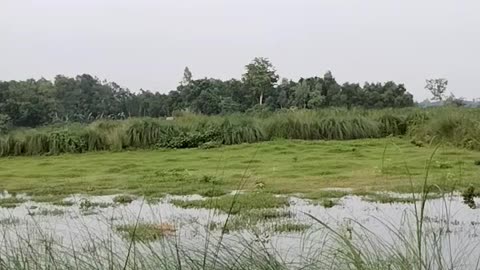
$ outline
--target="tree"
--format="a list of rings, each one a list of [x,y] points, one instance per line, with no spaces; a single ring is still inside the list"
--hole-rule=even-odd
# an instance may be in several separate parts
[[[188,85],[192,80],[192,74],[188,67],[189,66],[185,67],[184,72],[183,79],[181,83],[181,84],[186,85]]]
[[[457,107],[462,107],[466,105],[465,99],[463,98],[458,98],[452,93],[451,92],[449,97],[445,99],[445,104]]]
[[[308,103],[310,96],[309,97],[310,89],[310,88],[306,81],[307,80],[301,79],[298,84],[294,87],[295,103],[296,107],[303,108],[307,108]]]
[[[429,90],[432,94],[433,96],[432,100],[436,100],[441,101],[443,100],[445,96],[444,95],[447,89],[448,81],[449,80],[441,78],[439,79],[434,79],[426,80],[426,84],[425,89]]]
[[[246,72],[243,76],[243,80],[246,85],[250,90],[253,96],[259,101],[259,105],[263,104],[264,97],[269,94],[270,90],[271,92],[279,78],[273,66],[267,58],[257,57],[251,63],[246,66]]]

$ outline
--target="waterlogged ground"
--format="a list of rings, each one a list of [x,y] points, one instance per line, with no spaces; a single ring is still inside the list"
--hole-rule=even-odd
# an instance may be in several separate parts
[[[4,254],[20,243],[18,239],[50,240],[61,246],[75,247],[80,252],[92,249],[92,243],[114,243],[115,249],[125,251],[132,239],[147,245],[149,250],[160,250],[162,241],[170,240],[187,246],[200,248],[207,243],[214,245],[222,238],[220,253],[244,246],[259,244],[283,261],[294,263],[311,260],[326,248],[325,243],[331,242],[335,233],[365,244],[365,248],[402,246],[399,236],[414,243],[415,223],[415,204],[404,202],[412,200],[411,196],[391,193],[368,197],[362,197],[350,195],[340,198],[321,201],[313,201],[296,197],[278,195],[235,192],[218,198],[206,198],[198,195],[182,196],[166,196],[160,199],[147,201],[141,197],[121,196],[94,196],[74,195],[52,205],[48,203],[40,203],[29,200],[28,196],[3,194],[1,199],[15,201],[14,205],[0,208],[0,223],[3,239],[0,249]],[[473,268],[478,258],[477,244],[480,240],[480,210],[468,208],[457,194],[428,200],[425,206],[425,239],[436,239],[443,247],[445,255],[450,260],[463,265],[463,269]],[[249,200],[263,200],[263,204],[253,208],[248,205]],[[373,201],[387,197],[399,202],[381,203]],[[231,198],[235,197],[238,204],[231,205]],[[229,215],[223,209],[235,214]],[[421,203],[417,202],[418,210]]]

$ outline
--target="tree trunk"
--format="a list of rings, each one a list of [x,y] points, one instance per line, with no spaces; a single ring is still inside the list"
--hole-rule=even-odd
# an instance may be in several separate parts
[[[263,103],[263,92],[261,92],[259,102],[260,105],[264,104]]]

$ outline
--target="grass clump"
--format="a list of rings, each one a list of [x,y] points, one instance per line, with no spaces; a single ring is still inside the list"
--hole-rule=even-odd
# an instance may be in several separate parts
[[[208,225],[210,230],[222,229],[226,233],[233,231],[245,230],[250,229],[254,229],[261,225],[266,225],[266,223],[271,221],[274,222],[278,219],[284,219],[291,218],[295,215],[293,213],[287,210],[273,209],[254,209],[242,212],[241,214],[235,215],[231,217],[226,225],[221,222],[213,222]]]
[[[75,205],[76,204],[72,201],[64,200],[57,200],[50,203],[53,205],[57,206],[61,206],[68,207]]]
[[[227,192],[223,190],[214,188],[213,189],[209,189],[205,191],[201,192],[200,191],[200,195],[207,197],[217,197],[225,195]]]
[[[399,203],[414,203],[417,201],[413,198],[407,197],[394,197],[387,194],[381,193],[372,193],[363,198],[370,202],[374,202],[386,204]]]
[[[65,210],[56,208],[51,209],[45,208],[41,208],[34,212],[30,212],[29,214],[33,216],[60,216],[65,214]]]
[[[20,223],[20,220],[18,218],[10,217],[8,218],[0,219],[0,226],[5,226],[16,225]]]
[[[134,201],[135,199],[135,197],[130,195],[118,195],[113,198],[113,202],[115,203],[124,204],[128,204]],[[91,205],[91,202],[90,203]]]
[[[330,199],[325,199],[321,201],[320,205],[321,205],[325,208],[331,208],[335,206],[336,205],[338,205],[338,202],[334,200]]]
[[[133,225],[121,225],[116,227],[116,230],[122,234],[122,236],[126,238],[131,241],[135,241],[146,242],[159,240],[164,237],[174,235],[176,230],[174,226],[170,224],[166,223],[157,224],[143,223]]]
[[[80,210],[85,211],[89,210],[93,208],[99,207],[100,208],[107,208],[114,205],[112,203],[102,202],[93,202],[87,199],[82,199],[79,206]]]
[[[280,208],[289,205],[288,198],[276,196],[272,194],[260,192],[252,192],[254,193],[249,193],[234,195],[227,195],[216,198],[213,198],[205,200],[195,200],[191,201],[175,200],[170,201],[175,205],[184,208],[196,208],[217,209],[225,213],[236,214],[254,209]]]
[[[9,198],[4,198],[0,199],[0,209],[1,207],[6,208],[14,208],[16,207],[20,204],[25,202],[26,200],[21,198],[15,197],[7,197]]]
[[[310,225],[298,223],[286,222],[288,223],[285,223],[275,224],[273,229],[274,229],[275,232],[280,233],[299,232],[305,231],[306,230],[310,228]]]
[[[462,194],[462,195],[464,203],[472,209],[474,209],[476,208],[476,204],[474,200],[475,195],[476,197],[475,189],[473,186],[469,186]]]

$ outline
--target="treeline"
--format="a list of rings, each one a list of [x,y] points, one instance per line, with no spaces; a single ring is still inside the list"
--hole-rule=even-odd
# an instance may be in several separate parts
[[[301,78],[298,82],[282,78],[281,82],[272,64],[266,58],[255,58],[246,68],[241,80],[233,79],[224,81],[210,78],[193,79],[190,71],[186,67],[183,80],[176,89],[166,94],[142,90],[133,92],[113,82],[102,81],[88,74],[79,75],[73,78],[59,75],[52,81],[44,79],[30,79],[23,81],[0,81],[0,129],[11,127],[34,127],[53,123],[76,122],[89,122],[99,119],[124,119],[130,117],[162,117],[175,115],[176,112],[186,111],[209,115],[256,111],[273,111],[285,108],[319,109],[329,107],[394,108],[414,106],[413,98],[403,85],[392,82],[380,83],[367,83],[363,85],[352,83],[339,84],[329,71],[322,77]]]

